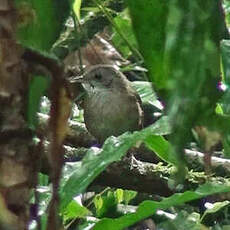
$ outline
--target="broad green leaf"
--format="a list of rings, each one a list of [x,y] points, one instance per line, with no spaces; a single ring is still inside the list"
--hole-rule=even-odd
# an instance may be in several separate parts
[[[164,139],[165,138],[161,136],[151,135],[149,137],[145,139],[145,144],[146,144],[148,148],[155,152],[161,159],[168,163],[170,163],[176,165],[177,163],[177,159],[175,155],[173,155],[173,151],[170,151],[170,147],[171,149],[172,147],[168,141]]]
[[[39,50],[44,50],[49,51],[52,46],[59,36],[61,31],[63,28],[66,19],[69,14],[70,7],[69,6],[69,1],[51,0],[14,0],[21,19],[18,24],[18,29],[17,33],[19,41],[26,47],[30,47]]]
[[[150,216],[155,214],[157,210],[162,209],[160,210],[165,210],[173,206],[180,205],[190,201],[202,198],[212,194],[228,192],[230,191],[230,186],[225,184],[220,185],[218,184],[213,184],[207,183],[200,186],[197,190],[193,191],[187,191],[183,193],[176,193],[170,197],[166,198],[159,202],[155,201],[145,201],[140,204],[136,212],[122,216],[123,217],[113,219],[105,218],[100,221],[95,225],[93,229],[96,230],[106,229],[113,230],[121,230],[136,223],[137,222],[142,220]]]
[[[158,135],[165,135],[170,133],[170,127],[167,118],[163,117],[152,125],[140,131],[137,131],[132,133],[128,132],[118,137],[111,137],[106,140],[101,150],[95,148],[91,148],[86,156],[81,163],[71,163],[72,167],[72,170],[64,168],[64,180],[61,185],[60,191],[61,197],[61,207],[65,208],[67,204],[71,201],[74,196],[84,191],[89,184],[110,164],[115,161],[120,160],[123,155],[127,152],[127,150],[139,141],[145,140],[148,136],[153,134]]]
[[[151,80],[155,85],[159,89],[166,87],[167,80],[167,76],[165,71],[164,60],[165,32],[166,22],[168,10],[168,2],[160,0],[128,0],[127,2],[129,9],[132,21],[133,29],[136,35],[137,43],[138,41],[139,50],[144,58],[146,66],[149,71],[149,76]]]
[[[164,59],[170,77],[168,83],[169,92],[168,113],[173,132],[169,140],[173,147],[173,151],[177,156],[179,163],[178,167],[185,167],[184,153],[184,149],[187,143],[192,140],[191,130],[202,118],[208,122],[211,116],[215,112],[216,104],[221,96],[221,92],[217,89],[220,73],[220,55],[218,45],[222,36],[223,23],[220,11],[218,7],[218,2],[213,0],[203,1],[201,5],[199,0],[189,1],[183,4],[178,0],[170,0],[168,10],[168,19],[166,29],[166,37]]]
[[[63,215],[64,217],[64,221],[68,221],[68,220],[76,218],[80,218],[84,217],[91,212],[86,208],[87,207],[82,206],[79,204],[74,200],[72,201],[71,201],[64,211]]]
[[[77,17],[78,21],[80,21],[80,13],[81,5],[82,1],[80,0],[74,0],[73,3],[73,10],[75,14]]]
[[[163,107],[161,103],[158,99],[156,93],[154,92],[152,83],[144,81],[135,81],[131,83],[133,84],[132,85],[136,90],[140,96],[143,104],[150,104],[154,106],[160,111],[164,108]]]

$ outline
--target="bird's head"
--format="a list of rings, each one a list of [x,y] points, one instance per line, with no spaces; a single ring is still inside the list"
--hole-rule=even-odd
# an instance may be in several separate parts
[[[122,89],[126,86],[127,82],[127,80],[125,76],[115,68],[113,66],[109,65],[98,65],[91,67],[83,76],[83,77],[81,81],[86,91],[92,91],[111,90],[113,89],[118,90],[122,88]]]

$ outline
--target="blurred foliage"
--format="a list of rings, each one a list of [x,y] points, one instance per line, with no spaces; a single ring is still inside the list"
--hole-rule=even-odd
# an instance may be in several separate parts
[[[69,15],[70,7],[68,1],[64,1],[54,0],[56,1],[49,0],[45,1],[39,0],[15,0],[16,7],[19,13],[18,32],[18,37],[20,41],[24,46],[33,48],[39,50],[43,50],[48,51],[52,46],[59,36],[63,28],[65,21]]]
[[[167,83],[170,90],[170,96],[168,112],[173,126],[173,130],[176,135],[171,135],[171,142],[174,146],[174,150],[178,155],[183,165],[183,150],[186,144],[191,138],[190,129],[194,127],[201,118],[207,119],[211,114],[215,113],[216,104],[221,95],[217,88],[218,81],[220,81],[220,73],[219,60],[220,58],[217,45],[219,41],[221,30],[221,23],[222,23],[217,1],[206,1],[204,4],[199,1],[195,1],[178,5],[178,1],[172,1],[169,10],[168,22],[166,35],[167,37],[165,51],[165,60],[170,78]],[[220,26],[219,31],[212,31],[215,28],[213,20],[209,15],[213,15],[214,11],[216,16],[215,20],[219,22]],[[194,60],[191,62],[191,57]]]
[[[127,132],[118,137],[109,137],[101,148],[91,147],[82,161],[65,164],[60,187],[60,215],[66,228],[71,229],[73,222],[78,222],[77,229],[110,229],[124,229],[148,217],[153,218],[159,227],[166,229],[207,229],[207,220],[210,215],[227,210],[221,224],[213,224],[211,229],[227,229],[230,223],[228,217],[228,201],[217,202],[202,214],[201,210],[184,210],[189,206],[187,202],[198,200],[217,193],[230,192],[229,184],[206,183],[194,191],[184,191],[158,201],[147,200],[139,204],[134,213],[124,213],[118,212],[118,205],[128,205],[137,196],[137,192],[119,189],[115,190],[111,189],[106,194],[95,194],[88,206],[79,202],[76,197],[85,191],[98,175],[110,164],[121,159],[132,146],[141,141],[170,167],[175,164],[178,170],[175,176],[176,183],[185,183],[184,179],[187,171],[184,159],[184,150],[194,138],[191,131],[196,125],[206,126],[208,138],[212,131],[218,131],[223,137],[223,152],[229,157],[230,151],[229,83],[229,37],[226,27],[223,13],[220,7],[220,1],[212,0],[200,0],[188,1],[172,0],[168,2],[159,0],[140,0],[116,1],[112,0],[68,1],[14,0],[19,13],[18,36],[19,42],[25,47],[31,47],[43,55],[45,50],[50,56],[54,54],[62,60],[67,54],[85,46],[96,33],[105,29],[109,31],[110,41],[131,64],[126,69],[134,67],[132,71],[147,69],[146,73],[150,82],[142,81],[136,81],[132,83],[142,99],[144,105],[151,105],[154,113],[160,114],[155,123],[140,131],[132,133]],[[33,77],[29,87],[28,96],[28,124],[33,127],[37,126],[36,114],[39,110],[40,99],[44,94],[50,83],[43,77]],[[39,175],[39,183],[37,190],[40,199],[39,212],[41,216],[42,230],[46,227],[47,219],[46,213],[51,195],[50,183],[45,175]],[[224,1],[227,25],[230,25],[230,1]],[[159,217],[157,210],[173,213],[174,218]],[[41,112],[49,110],[43,106]],[[198,134],[198,143],[201,139]]]
[[[69,18],[65,26],[64,30],[56,43],[53,48],[53,52],[59,57],[63,59],[64,57],[72,51],[77,50],[86,45],[93,37],[97,33],[103,30],[107,26],[109,25],[109,20],[98,7],[95,3],[95,1],[83,1],[82,4],[80,13],[80,21],[74,21],[79,19],[74,19],[73,15]],[[119,12],[124,8],[124,4],[122,0],[118,1],[102,1],[102,6],[108,8],[113,16],[116,16],[118,11]],[[80,22],[81,26],[79,26],[79,22]]]
[[[128,9],[126,9],[123,11],[118,15],[114,18],[114,22],[121,33],[125,34],[126,39],[128,40],[131,47],[133,47],[133,49],[137,49],[137,44],[135,36],[132,29],[131,19],[129,16]],[[113,34],[112,41],[116,48],[120,51],[124,58],[127,58],[131,56],[132,52],[127,44],[127,42],[117,33],[115,28],[111,28],[113,29]]]
[[[164,60],[165,32],[166,23],[168,11],[168,2],[159,0],[154,0],[150,1],[144,0],[138,0],[134,1],[130,0],[127,1],[130,13],[132,19],[133,27],[138,43],[139,49],[143,56],[145,61],[145,64],[149,72],[149,78],[155,85],[159,89],[166,87],[167,77],[165,71]]]

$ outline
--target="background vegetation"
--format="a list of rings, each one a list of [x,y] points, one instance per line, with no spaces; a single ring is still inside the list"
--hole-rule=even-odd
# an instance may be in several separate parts
[[[228,27],[230,23],[230,3],[226,1],[206,0],[181,1],[177,0],[164,1],[160,0],[122,0],[58,1],[22,0],[9,1],[5,0],[0,4],[0,103],[1,107],[0,118],[1,155],[0,172],[0,229],[107,229],[111,230],[126,229],[214,229],[230,229],[229,193],[230,189],[229,177],[230,133],[229,85],[230,47]],[[128,132],[118,137],[109,137],[101,147],[95,146],[95,139],[86,132],[80,104],[81,86],[69,83],[73,76],[82,74],[83,67],[102,63],[118,65],[120,69],[129,79],[140,95],[143,103],[148,110],[150,118],[145,129],[132,133]],[[142,143],[141,147],[129,149]]]

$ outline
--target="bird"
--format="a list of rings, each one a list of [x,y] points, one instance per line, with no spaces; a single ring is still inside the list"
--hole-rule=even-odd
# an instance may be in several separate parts
[[[101,65],[103,64],[90,67],[83,75],[81,82],[86,92],[83,104],[84,114],[84,120],[87,130],[97,139],[99,143],[103,143],[109,136],[118,136],[127,131],[141,130],[143,123],[143,116],[142,103],[139,95],[133,88],[130,82],[123,73],[111,65]]]

